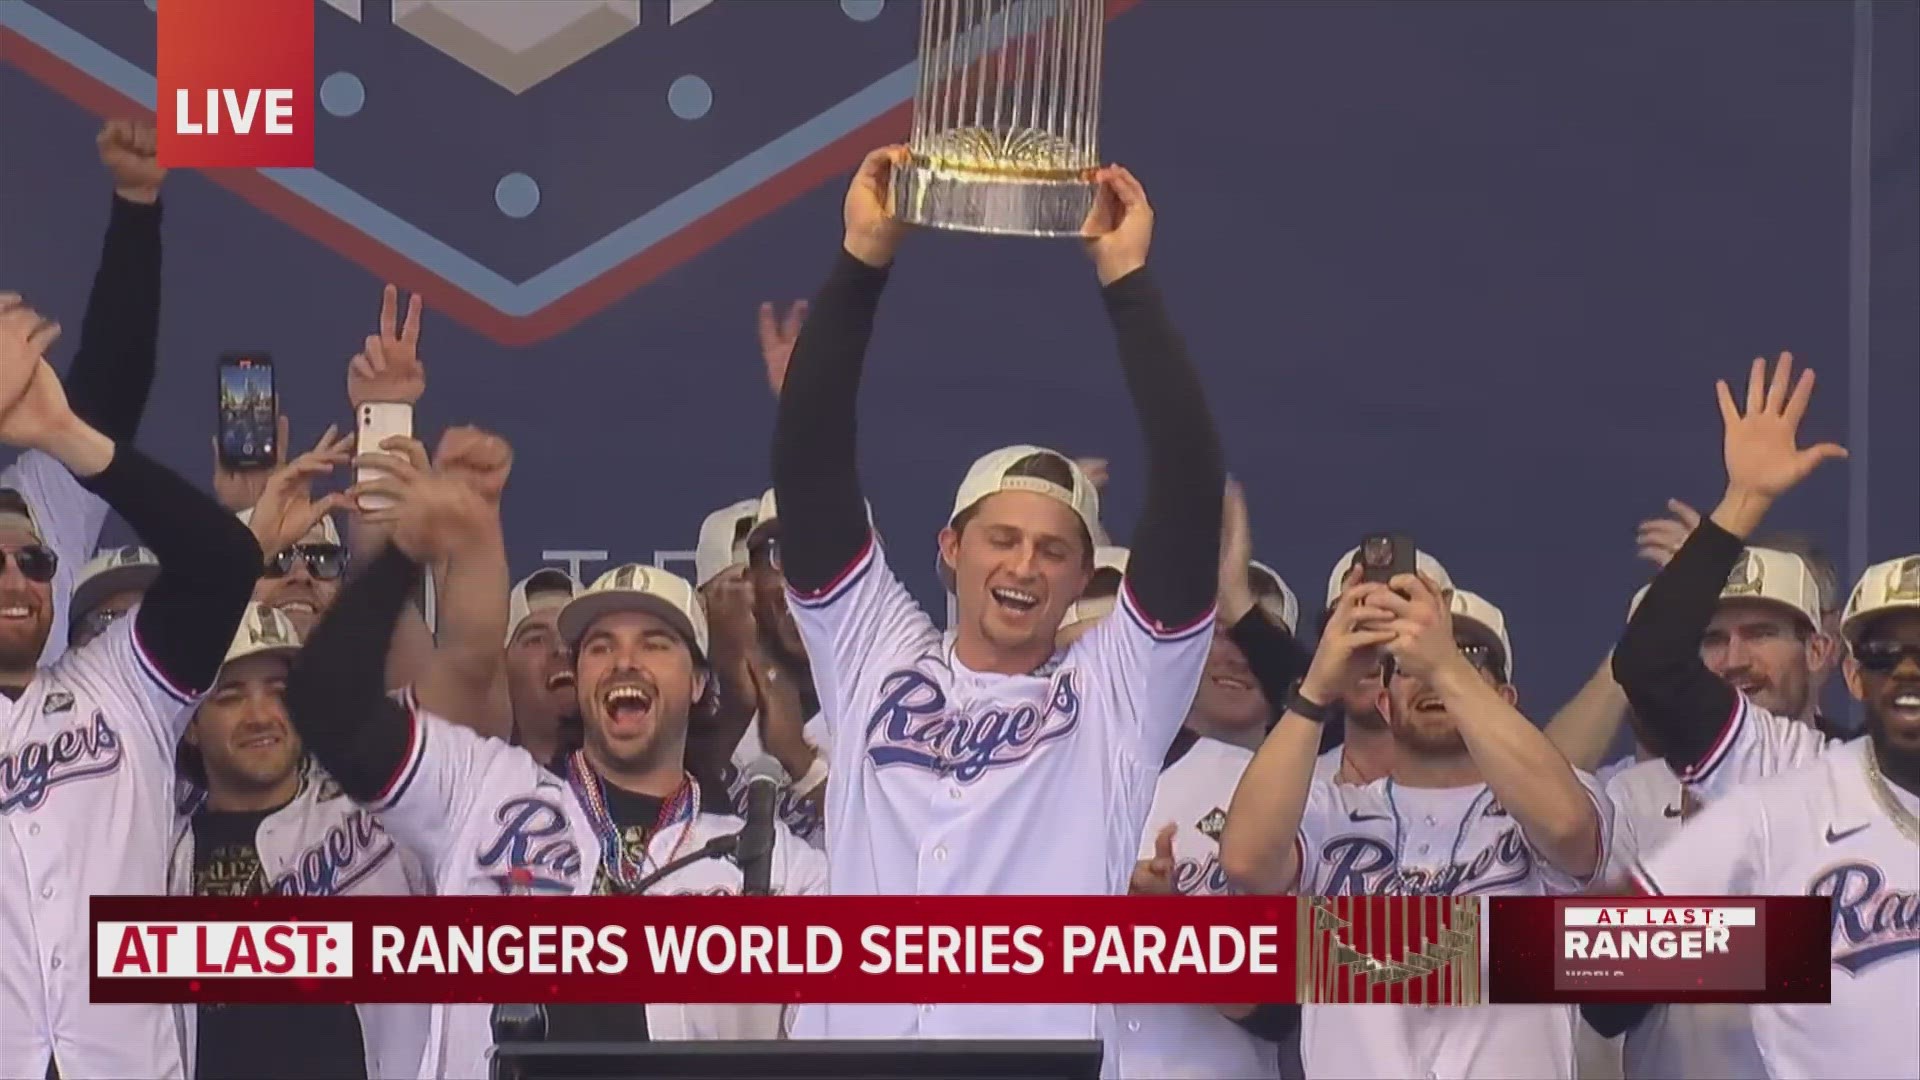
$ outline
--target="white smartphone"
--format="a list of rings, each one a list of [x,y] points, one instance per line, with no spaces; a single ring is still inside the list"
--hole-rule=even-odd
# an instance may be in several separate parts
[[[383,452],[382,443],[393,436],[412,437],[413,406],[403,403],[366,403],[358,409],[356,454]],[[363,496],[359,503],[361,510],[379,510],[392,505],[392,500],[383,496]],[[365,482],[378,477],[378,470],[361,467],[356,472],[356,482]]]

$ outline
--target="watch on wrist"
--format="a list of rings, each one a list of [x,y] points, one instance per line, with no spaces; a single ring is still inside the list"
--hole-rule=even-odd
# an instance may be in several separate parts
[[[1304,695],[1298,683],[1289,692],[1285,705],[1286,711],[1297,714],[1317,723],[1325,723],[1329,718],[1330,706],[1312,700]]]

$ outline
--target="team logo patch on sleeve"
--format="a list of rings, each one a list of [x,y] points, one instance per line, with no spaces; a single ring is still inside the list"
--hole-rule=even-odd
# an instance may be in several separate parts
[[[1211,839],[1218,841],[1223,833],[1227,818],[1226,810],[1216,807],[1197,822],[1195,826],[1198,831]]]
[[[75,697],[70,692],[57,690],[49,693],[43,701],[42,710],[42,715],[50,715],[63,712],[71,711],[75,703]]]

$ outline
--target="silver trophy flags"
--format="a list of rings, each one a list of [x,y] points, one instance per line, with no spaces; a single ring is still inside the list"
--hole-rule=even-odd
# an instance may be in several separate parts
[[[907,223],[968,232],[1041,237],[1079,236],[1097,194],[1089,175],[1097,166],[1104,0],[923,0],[918,79],[909,147],[912,162],[893,176],[893,213]]]

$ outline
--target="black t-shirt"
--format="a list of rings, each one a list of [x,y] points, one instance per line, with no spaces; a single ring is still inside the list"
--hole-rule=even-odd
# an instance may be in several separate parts
[[[604,1004],[556,1004],[548,1008],[548,1041],[643,1041],[649,1038],[645,1005],[636,1003],[608,1003]],[[623,845],[629,855],[644,860],[646,842],[657,823],[664,799],[629,792],[603,781],[601,787],[607,800],[609,815],[620,832]],[[617,894],[621,891],[607,874],[603,860],[598,861],[593,889],[595,895]]]
[[[357,1012],[352,1005],[239,1004],[198,1006],[195,1080],[309,1080],[363,1080],[366,1076],[363,1037]],[[259,825],[272,811],[226,812],[203,810],[192,818],[194,841],[193,893],[204,896],[266,895],[269,885],[255,845]]]

